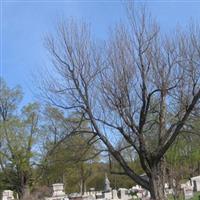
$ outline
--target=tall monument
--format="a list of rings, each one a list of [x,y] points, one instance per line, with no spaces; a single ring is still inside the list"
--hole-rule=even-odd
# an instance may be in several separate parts
[[[110,182],[107,176],[107,172],[105,175],[105,181],[104,188],[104,192],[110,192],[111,191]]]

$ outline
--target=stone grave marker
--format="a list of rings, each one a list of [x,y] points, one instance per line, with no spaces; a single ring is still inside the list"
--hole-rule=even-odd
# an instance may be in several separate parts
[[[186,200],[188,200],[192,198],[193,196],[193,187],[191,186],[187,186],[185,187],[184,188],[184,195]]]
[[[14,200],[13,191],[9,190],[4,190],[2,194],[2,200]]]

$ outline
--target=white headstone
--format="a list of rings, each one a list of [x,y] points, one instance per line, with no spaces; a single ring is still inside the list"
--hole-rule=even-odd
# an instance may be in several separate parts
[[[104,198],[110,200],[112,199],[112,192],[104,192]]]
[[[116,199],[120,199],[118,197],[117,190],[113,189],[115,190],[112,190],[113,199],[115,200]]]
[[[62,183],[55,183],[57,184],[53,184],[53,197],[65,196],[63,195],[65,195],[64,190],[64,184]]]
[[[9,190],[4,190],[2,194],[2,200],[14,200],[13,193],[13,191]]]
[[[132,198],[128,195],[128,190],[125,188],[120,188],[119,190],[121,195],[121,199],[123,200],[127,200]]]
[[[52,197],[46,197],[45,200],[69,200],[68,196],[64,193],[64,184],[62,183],[55,183],[57,184],[53,184],[53,193]]]
[[[95,197],[96,194],[95,189],[96,188],[91,188],[89,189],[90,195],[91,196]]]
[[[186,200],[189,199],[191,199],[193,196],[193,187],[191,186],[187,186],[185,187],[184,188],[184,195]]]
[[[200,176],[195,176],[197,177],[192,177],[191,180],[193,188],[195,192],[198,191],[200,191]]]

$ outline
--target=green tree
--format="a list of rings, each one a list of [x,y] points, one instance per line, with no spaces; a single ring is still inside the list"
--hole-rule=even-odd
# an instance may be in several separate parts
[[[78,191],[82,194],[86,188],[87,180],[91,176],[93,172],[92,167],[92,163],[98,160],[99,151],[97,143],[94,143],[95,139],[90,133],[88,125],[87,127],[87,122],[80,122],[81,118],[75,114],[69,117],[65,117],[63,112],[56,108],[51,107],[47,106],[45,110],[45,120],[43,127],[45,132],[47,133],[45,141],[44,146],[45,151],[42,163],[43,167],[43,178],[42,183],[49,185],[56,182],[64,182],[66,187],[66,192],[74,192]]]
[[[38,135],[38,121],[39,115],[38,113],[39,107],[37,103],[28,104],[22,108],[20,113],[18,108],[20,101],[22,98],[22,93],[20,88],[9,88],[1,78],[0,99],[0,135],[1,139],[0,154],[0,162],[1,170],[4,174],[4,180],[7,186],[17,192],[21,198],[29,194],[29,189],[31,185],[32,181],[32,164],[34,160],[34,146],[36,142]]]
[[[181,193],[181,191],[180,184],[185,180],[187,180],[193,176],[199,175],[200,171],[200,148],[199,144],[200,136],[199,118],[196,119],[192,121],[186,130],[182,132],[178,138],[176,140],[166,155],[166,164],[168,179],[171,187],[174,188],[175,193],[174,195],[175,199],[179,197]]]

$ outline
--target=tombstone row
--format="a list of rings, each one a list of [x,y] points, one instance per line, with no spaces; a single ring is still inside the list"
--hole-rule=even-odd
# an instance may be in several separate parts
[[[195,176],[197,177],[193,177],[188,181],[184,184],[181,184],[181,188],[183,189],[185,198],[187,200],[187,199],[191,199],[194,195],[194,192],[200,192],[200,176]]]
[[[45,200],[128,200],[139,197],[140,198],[144,198],[149,199],[150,197],[150,193],[139,186],[134,187],[130,189],[129,190],[125,188],[121,188],[117,190],[109,187],[107,187],[105,191],[105,188],[104,191],[95,191],[95,189],[94,188],[90,188],[90,190],[82,195],[79,193],[73,193],[69,195],[66,195],[64,192],[64,187],[62,183],[56,183],[58,184],[53,184],[53,193],[52,197],[46,197]]]
[[[64,189],[64,184],[60,183],[53,184],[53,190],[52,197],[46,197],[45,200],[128,200],[136,198],[145,199],[150,199],[150,193],[146,190],[139,186],[138,185],[131,188],[132,189],[121,188],[117,190],[112,190],[111,186],[110,188],[110,183],[106,175],[104,191],[97,191],[96,192],[94,188],[92,188],[87,192],[86,192],[82,195],[78,193],[74,193],[69,195],[65,194]],[[193,197],[193,192],[200,191],[200,176],[196,176],[191,178],[190,181],[186,182],[185,184],[181,184],[181,188],[183,189],[184,193],[185,199],[189,199]],[[2,200],[14,200],[13,192],[10,190],[4,190],[2,196]],[[165,191],[166,189],[166,194],[173,193],[172,189],[168,188],[166,184]]]

